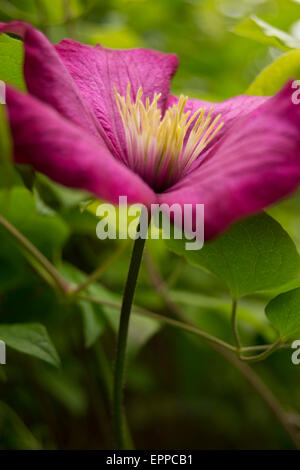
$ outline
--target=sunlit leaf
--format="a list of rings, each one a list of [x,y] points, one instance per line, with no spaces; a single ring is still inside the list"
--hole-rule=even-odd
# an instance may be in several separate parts
[[[5,34],[0,34],[0,80],[10,84],[24,91],[26,88],[23,76],[23,61],[24,55],[23,44],[21,41],[12,38]]]
[[[91,33],[91,28],[89,28],[88,39],[90,44],[97,44],[99,43],[110,48],[122,48],[126,49],[138,47],[142,46],[140,39],[134,31],[126,27],[122,27],[114,26],[109,25],[98,29]]]
[[[300,41],[295,38],[284,31],[276,28],[254,15],[244,20],[238,24],[234,27],[233,32],[241,36],[249,38],[257,41],[261,43],[266,45],[275,47],[284,51],[288,51],[291,49],[300,48]]]
[[[246,94],[251,95],[274,95],[290,78],[299,79],[300,77],[300,50],[297,50],[288,52],[277,59],[270,65],[268,66],[259,74],[246,91]],[[291,96],[293,91],[291,90]]]

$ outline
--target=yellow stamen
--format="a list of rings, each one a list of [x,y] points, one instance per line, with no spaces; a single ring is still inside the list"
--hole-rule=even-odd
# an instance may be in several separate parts
[[[200,154],[211,141],[224,124],[220,122],[221,114],[212,119],[212,107],[207,114],[205,108],[198,109],[190,118],[190,111],[183,112],[188,98],[181,94],[178,103],[167,109],[163,117],[158,102],[162,94],[155,93],[151,102],[148,96],[145,100],[145,105],[142,99],[143,95],[142,86],[138,89],[135,100],[131,100],[131,87],[128,83],[126,97],[120,95],[114,87],[116,103],[123,123],[126,141],[128,165],[156,189],[162,189],[176,182],[181,177],[187,173]]]

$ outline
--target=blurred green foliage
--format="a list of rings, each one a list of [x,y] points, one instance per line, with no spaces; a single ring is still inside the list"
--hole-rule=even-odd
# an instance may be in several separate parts
[[[113,448],[110,405],[111,385],[118,311],[109,302],[120,302],[128,267],[131,246],[127,246],[102,275],[101,282],[90,286],[88,293],[109,303],[103,306],[84,300],[76,304],[49,287],[30,258],[22,252],[2,226],[0,232],[0,308],[2,335],[8,341],[7,366],[0,366],[0,449],[23,449]],[[91,44],[99,43],[112,48],[150,47],[179,54],[180,66],[172,85],[173,93],[219,100],[244,92],[263,69],[280,56],[275,68],[284,61],[298,74],[299,60],[292,61],[298,51],[282,55],[289,47],[284,36],[248,19],[252,14],[296,39],[300,38],[300,5],[298,1],[275,0],[2,0],[0,4],[0,21],[22,19],[35,24],[55,43],[66,37]],[[286,449],[292,446],[289,438],[261,398],[233,365],[200,340],[192,340],[190,335],[165,327],[155,320],[135,314],[132,318],[129,343],[128,389],[126,399],[133,436],[138,448],[231,448],[263,448]],[[83,282],[89,273],[105,262],[124,241],[99,241],[95,234],[97,219],[91,212],[81,210],[89,196],[60,186],[21,167],[11,170],[9,158],[1,161],[0,211],[52,261],[63,276],[72,284]],[[183,310],[185,317],[199,327],[229,342],[234,341],[230,325],[230,298],[225,283],[227,274],[218,278],[186,263],[168,250],[162,241],[150,241],[148,250],[169,288],[170,298]],[[291,363],[289,349],[273,354],[266,363],[256,365],[256,371],[289,411],[289,419],[299,426],[300,400],[299,370]],[[272,342],[277,336],[263,311],[269,300],[282,291],[282,285],[275,289],[247,297],[240,302],[239,313],[242,344],[251,345]],[[0,39],[0,72],[8,74],[0,77],[20,87],[25,86],[18,76],[22,54],[19,41],[6,37]],[[299,193],[269,211],[294,240],[299,250]],[[142,268],[136,299],[136,305],[168,315],[168,307],[153,286],[146,262]],[[259,76],[254,93],[275,92],[281,79],[268,68]],[[1,157],[9,154],[10,142],[7,137],[5,115],[0,108]],[[290,259],[294,279],[297,275],[297,255],[292,245]],[[7,192],[7,172],[3,173],[6,167],[14,188]],[[39,345],[34,351],[28,353],[28,341]],[[298,287],[299,281],[294,280],[288,288]],[[257,291],[246,286],[243,293]],[[60,356],[61,368],[55,368]]]

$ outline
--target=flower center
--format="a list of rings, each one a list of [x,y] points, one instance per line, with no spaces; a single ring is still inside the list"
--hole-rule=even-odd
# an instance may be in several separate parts
[[[200,109],[190,116],[191,111],[183,112],[188,98],[181,94],[178,103],[167,109],[163,117],[158,104],[161,94],[155,93],[151,103],[149,97],[142,101],[143,91],[141,86],[138,90],[135,101],[131,101],[130,84],[128,84],[126,97],[119,94],[115,87],[115,97],[119,112],[121,116],[125,132],[127,157],[128,166],[137,173],[155,189],[160,191],[169,187],[185,175],[204,149],[215,136],[224,123],[220,122],[221,114],[212,119],[212,107],[207,113],[205,108]]]

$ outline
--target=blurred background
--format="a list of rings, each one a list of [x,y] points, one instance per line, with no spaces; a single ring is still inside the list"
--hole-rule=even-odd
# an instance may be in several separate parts
[[[0,230],[0,307],[1,323],[39,322],[46,326],[52,342],[61,360],[60,368],[8,347],[6,366],[0,366],[0,449],[110,449],[114,447],[110,406],[111,377],[115,348],[115,331],[119,316],[116,310],[83,302],[75,306],[59,296],[35,273],[7,234]],[[25,20],[32,23],[44,32],[53,43],[67,37],[92,45],[99,42],[110,48],[148,47],[179,55],[180,66],[172,85],[172,92],[217,101],[244,92],[258,73],[282,53],[279,48],[252,39],[245,32],[238,34],[238,26],[252,14],[300,40],[300,2],[285,0],[0,0],[0,21]],[[136,315],[131,328],[126,398],[127,413],[136,447],[144,449],[292,449],[291,440],[266,403],[236,366],[220,353],[194,337]],[[87,196],[52,183],[44,177],[22,170],[13,189],[14,224],[46,255],[59,266],[64,275],[73,282],[81,280],[118,250],[122,252],[105,271],[96,289],[102,295],[119,300],[126,278],[131,245],[123,241],[98,241],[95,232],[97,220],[91,212],[80,210],[80,203]],[[160,291],[161,277],[167,285],[169,298],[198,326],[230,342],[232,338],[229,319],[230,301],[224,286],[209,275],[186,264],[178,257],[167,251],[162,241],[150,241],[136,296],[136,304],[167,315],[170,306]],[[291,422],[300,424],[300,368],[291,364],[289,351],[283,351],[253,367],[286,409]],[[262,312],[269,296],[261,294],[241,301],[241,333],[245,344],[261,344],[274,340],[275,334]],[[272,212],[299,245],[299,195],[273,208]]]

